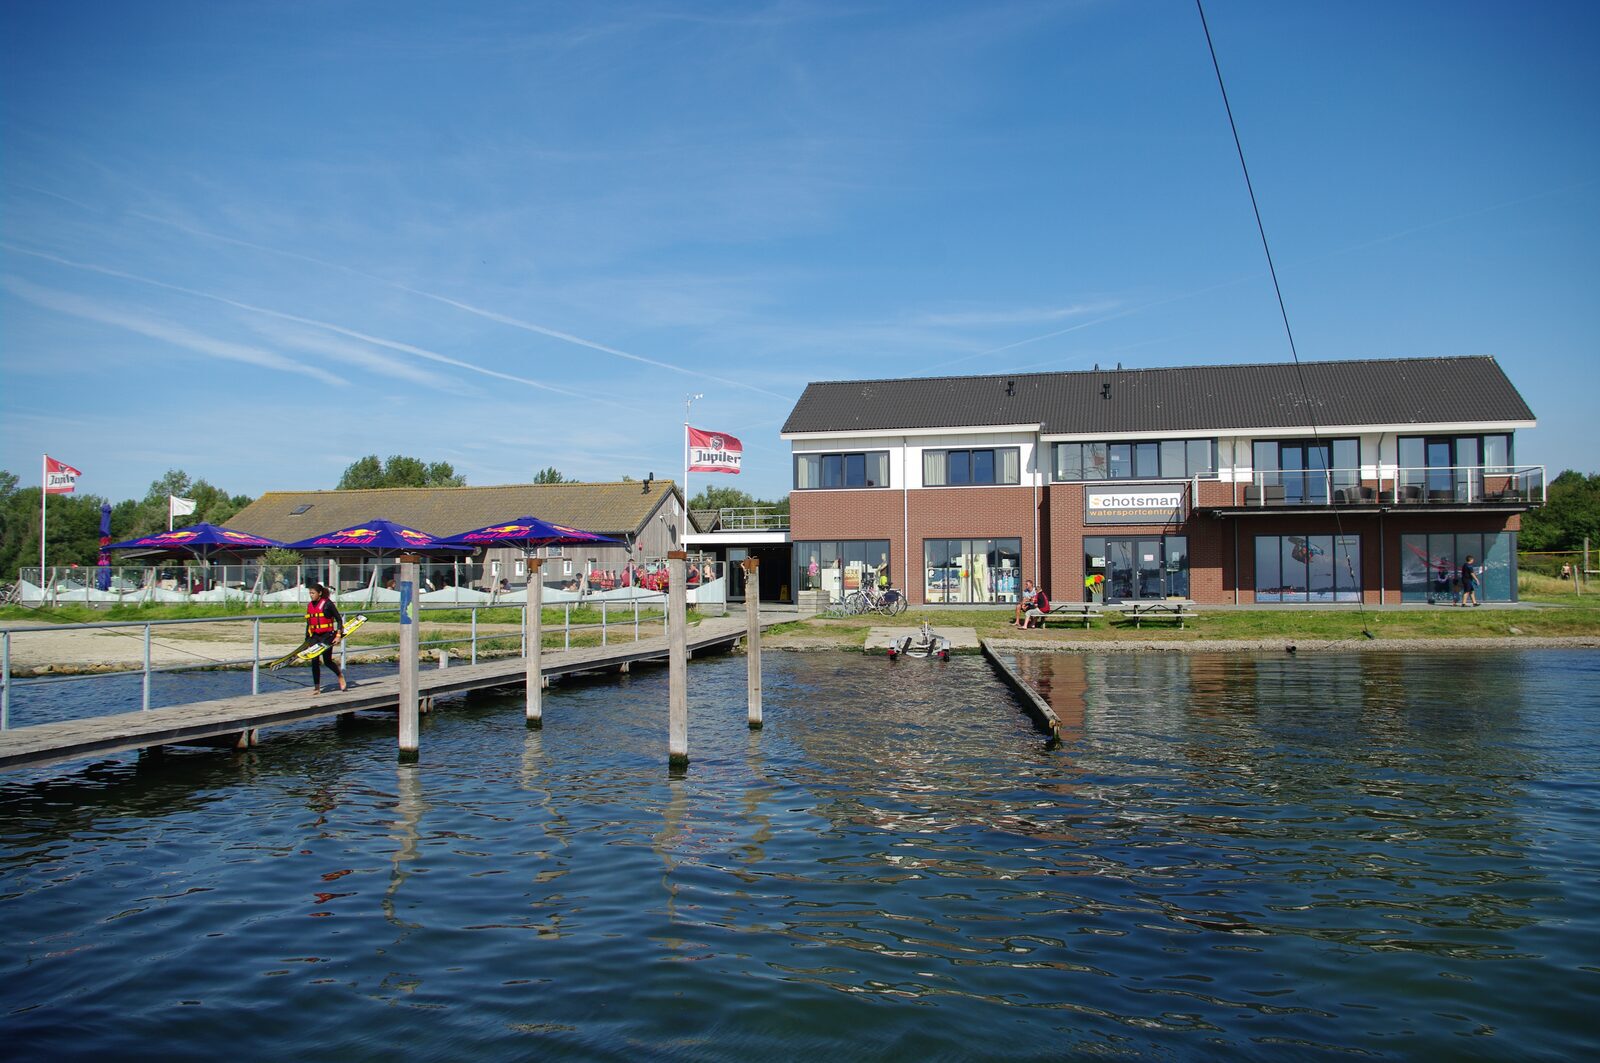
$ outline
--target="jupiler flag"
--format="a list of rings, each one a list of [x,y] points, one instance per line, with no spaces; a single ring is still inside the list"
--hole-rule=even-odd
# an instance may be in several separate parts
[[[742,464],[742,445],[739,439],[725,433],[710,432],[688,427],[689,471],[739,474]]]
[[[83,475],[81,471],[46,455],[44,473],[44,491],[48,494],[74,493],[77,478]]]

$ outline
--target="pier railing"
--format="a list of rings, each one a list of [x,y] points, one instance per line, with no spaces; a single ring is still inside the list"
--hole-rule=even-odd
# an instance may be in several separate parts
[[[13,694],[31,688],[71,682],[89,682],[139,674],[142,678],[141,709],[151,710],[152,677],[158,674],[210,670],[250,670],[250,694],[260,694],[264,665],[281,655],[281,650],[262,653],[263,623],[291,631],[298,642],[303,612],[284,612],[232,616],[62,624],[0,630],[0,729],[10,728]],[[544,644],[571,649],[575,638],[592,640],[595,632],[602,646],[666,633],[668,616],[660,595],[640,595],[624,601],[603,598],[586,603],[564,602],[544,608]],[[525,604],[503,603],[456,608],[448,605],[421,606],[420,621],[439,626],[463,626],[457,618],[466,611],[466,631],[444,634],[420,641],[420,648],[437,650],[440,667],[447,667],[451,657],[476,665],[481,653],[527,656]],[[14,646],[26,639],[57,635],[65,632],[121,633],[139,641],[138,664],[90,672],[20,677],[14,674]],[[162,640],[160,650],[188,655],[192,660],[155,664],[151,653],[161,633],[198,624],[234,626],[236,635],[215,641],[238,642],[241,655],[218,657],[184,646],[192,637]],[[343,639],[336,649],[340,662],[399,651],[399,641],[354,645]],[[481,612],[514,610],[518,618],[510,624],[480,620]],[[399,617],[399,609],[361,609],[370,620]],[[598,620],[585,619],[597,612]]]

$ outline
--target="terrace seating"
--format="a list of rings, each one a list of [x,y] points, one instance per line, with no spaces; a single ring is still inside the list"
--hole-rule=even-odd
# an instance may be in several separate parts
[[[1285,488],[1281,485],[1269,485],[1262,487],[1252,485],[1245,488],[1244,501],[1246,505],[1285,505]]]
[[[1086,630],[1091,620],[1104,615],[1099,604],[1094,602],[1073,602],[1065,603],[1058,602],[1052,603],[1051,611],[1039,618],[1041,628],[1053,622],[1074,623],[1081,622]]]
[[[1194,609],[1195,603],[1191,600],[1165,599],[1167,600],[1142,600],[1122,603],[1120,608],[1125,622],[1130,622],[1135,628],[1139,628],[1143,620],[1154,620],[1174,622],[1178,628],[1183,629],[1185,620],[1197,618],[1200,614]]]

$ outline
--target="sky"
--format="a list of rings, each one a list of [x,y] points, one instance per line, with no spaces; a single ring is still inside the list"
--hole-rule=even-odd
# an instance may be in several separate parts
[[[548,465],[575,479],[681,478],[686,397],[694,425],[743,439],[745,473],[692,480],[779,498],[791,485],[781,426],[807,381],[1281,361],[1292,358],[1196,5],[1186,0],[527,4],[119,2],[0,6],[0,466],[35,484],[42,452],[83,469],[80,490],[125,499],[175,467],[235,494],[334,487],[346,465],[371,452],[450,462],[472,485],[523,482]],[[1600,326],[1600,124],[1600,4],[1208,0],[1206,11],[1301,360],[1493,354],[1535,411],[1540,427],[1518,435],[1518,463],[1600,472],[1594,405]]]

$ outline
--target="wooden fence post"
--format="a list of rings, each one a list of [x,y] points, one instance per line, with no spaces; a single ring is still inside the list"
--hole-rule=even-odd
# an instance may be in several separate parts
[[[398,759],[402,762],[415,762],[420,754],[419,692],[419,621],[417,609],[418,563],[419,557],[415,555],[401,555],[400,560],[399,678],[398,731]]]
[[[669,657],[669,766],[684,767],[688,762],[688,729],[686,673],[687,647],[686,592],[686,552],[680,550],[668,552],[669,591],[668,596]]]
[[[759,557],[747,557],[741,564],[745,574],[745,597],[747,628],[746,636],[748,725],[752,729],[760,729],[763,725],[762,694],[761,635],[759,613]]]

